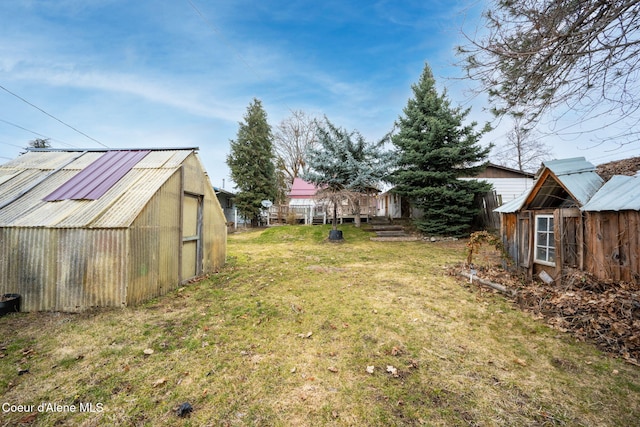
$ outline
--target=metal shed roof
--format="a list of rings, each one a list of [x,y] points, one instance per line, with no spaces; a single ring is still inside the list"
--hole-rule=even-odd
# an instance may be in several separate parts
[[[624,176],[618,175],[612,177],[581,209],[583,211],[612,211],[633,210],[640,211],[640,176]]]
[[[574,157],[576,158],[557,159],[543,162],[544,167],[551,170],[556,176],[568,175],[586,172],[595,172],[595,166],[583,157]]]
[[[494,212],[503,213],[514,213],[519,211],[522,207],[524,202],[528,196],[531,190],[529,189],[514,199],[502,205],[494,210]]]
[[[577,158],[563,159],[544,162],[544,166],[550,170],[581,206],[588,202],[591,198],[603,185],[603,180],[596,172],[595,166],[582,157]]]
[[[99,227],[109,228],[128,227],[149,200],[172,174],[176,172],[187,157],[193,153],[194,149],[182,149],[162,150],[153,150],[135,165],[97,200],[75,200],[47,201],[43,199],[78,174],[106,152],[90,151],[86,152],[50,151],[32,151],[0,166],[0,227],[62,227],[66,228]]]
[[[95,200],[99,198],[103,195],[136,165],[150,151],[122,151],[119,150],[107,152],[63,184],[52,193],[45,197],[45,201],[56,201],[69,199],[80,200],[84,199],[89,200]]]
[[[550,171],[554,178],[575,200],[579,206],[584,206],[603,185],[603,180],[596,172],[595,166],[589,162],[583,157],[577,157],[543,162],[543,168],[539,174],[540,178],[549,175],[544,173],[546,170]],[[538,180],[530,190],[524,193],[512,201],[499,207],[495,211],[501,213],[512,213],[520,211],[531,194],[535,191],[539,191],[545,183]]]

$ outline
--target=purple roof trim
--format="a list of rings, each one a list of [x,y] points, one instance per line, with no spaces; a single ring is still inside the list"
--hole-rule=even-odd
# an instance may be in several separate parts
[[[76,200],[96,200],[102,196],[137,164],[141,160],[151,151],[146,150],[144,151],[109,151],[85,168],[43,199],[46,201],[55,201],[71,199]]]

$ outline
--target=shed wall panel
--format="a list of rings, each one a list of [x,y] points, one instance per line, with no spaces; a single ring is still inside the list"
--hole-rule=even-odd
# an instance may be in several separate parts
[[[223,211],[207,176],[204,191],[202,240],[203,252],[203,261],[202,263],[203,273],[208,273],[215,272],[225,264],[226,260],[226,249],[227,233],[226,220]]]
[[[0,293],[18,293],[22,296],[21,306],[23,311],[31,311],[52,309],[55,305],[56,297],[55,289],[57,261],[52,254],[56,254],[55,234],[45,229],[19,228],[1,228],[0,233]]]
[[[124,252],[126,247],[126,229],[49,229],[58,233],[57,244],[57,260],[58,264],[56,282],[56,303],[54,309],[62,311],[81,311],[94,307],[110,306],[115,307],[126,305],[126,257]]]
[[[108,230],[21,228],[0,229],[0,256],[4,262],[0,268],[0,293],[19,293],[22,297],[22,311],[58,310],[63,311],[80,311],[99,306],[119,306],[124,302],[125,280],[123,266],[124,230]]]
[[[624,280],[640,283],[640,211],[628,211],[624,213],[628,216],[627,220],[628,232],[627,234],[629,243],[628,256],[628,271],[627,273],[628,277]]]
[[[187,192],[200,195],[204,195],[205,184],[211,185],[208,181],[208,176],[205,181],[206,174],[198,158],[195,154],[191,154],[183,163],[184,177],[183,190]]]
[[[127,304],[136,304],[153,297],[162,295],[177,287],[179,280],[179,271],[178,267],[180,252],[180,174],[177,170],[165,183],[151,199],[133,222],[129,230],[129,256]]]
[[[517,266],[518,263],[518,251],[516,235],[516,230],[517,218],[516,214],[501,214],[501,230],[502,242],[504,246],[505,250]]]
[[[587,212],[587,219],[585,232],[586,250],[585,269],[601,280],[640,281],[640,211],[629,211],[617,212],[605,211],[603,212]]]

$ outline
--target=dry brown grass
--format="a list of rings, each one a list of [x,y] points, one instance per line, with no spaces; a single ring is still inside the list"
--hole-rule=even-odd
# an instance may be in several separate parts
[[[37,426],[64,425],[196,426],[217,425],[311,426],[324,425],[419,425],[442,426],[506,425],[629,426],[640,420],[640,370],[548,327],[492,292],[481,292],[447,273],[446,265],[464,261],[464,243],[369,242],[367,232],[344,226],[345,244],[326,243],[327,227],[284,226],[229,237],[229,263],[220,273],[139,307],[77,314],[46,313],[10,315],[0,319],[0,403],[35,405],[45,402],[67,405],[102,404],[103,412],[0,412],[0,425],[18,425],[22,420]],[[174,410],[185,401],[194,406],[189,418],[179,418]]]

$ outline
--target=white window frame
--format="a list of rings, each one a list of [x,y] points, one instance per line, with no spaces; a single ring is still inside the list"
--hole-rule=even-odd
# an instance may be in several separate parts
[[[554,221],[554,215],[535,215],[535,227],[534,258],[535,262],[541,264],[551,266],[555,266],[555,256],[556,252],[554,231],[553,227],[549,230],[549,223]],[[539,219],[543,219],[547,219],[547,227],[544,231],[539,229]],[[541,247],[545,252],[544,260],[538,257],[538,251]],[[539,234],[543,232],[546,236],[546,242],[539,242]],[[550,249],[553,249],[554,257],[550,262],[549,255]],[[549,242],[549,236],[550,234],[553,238]]]

